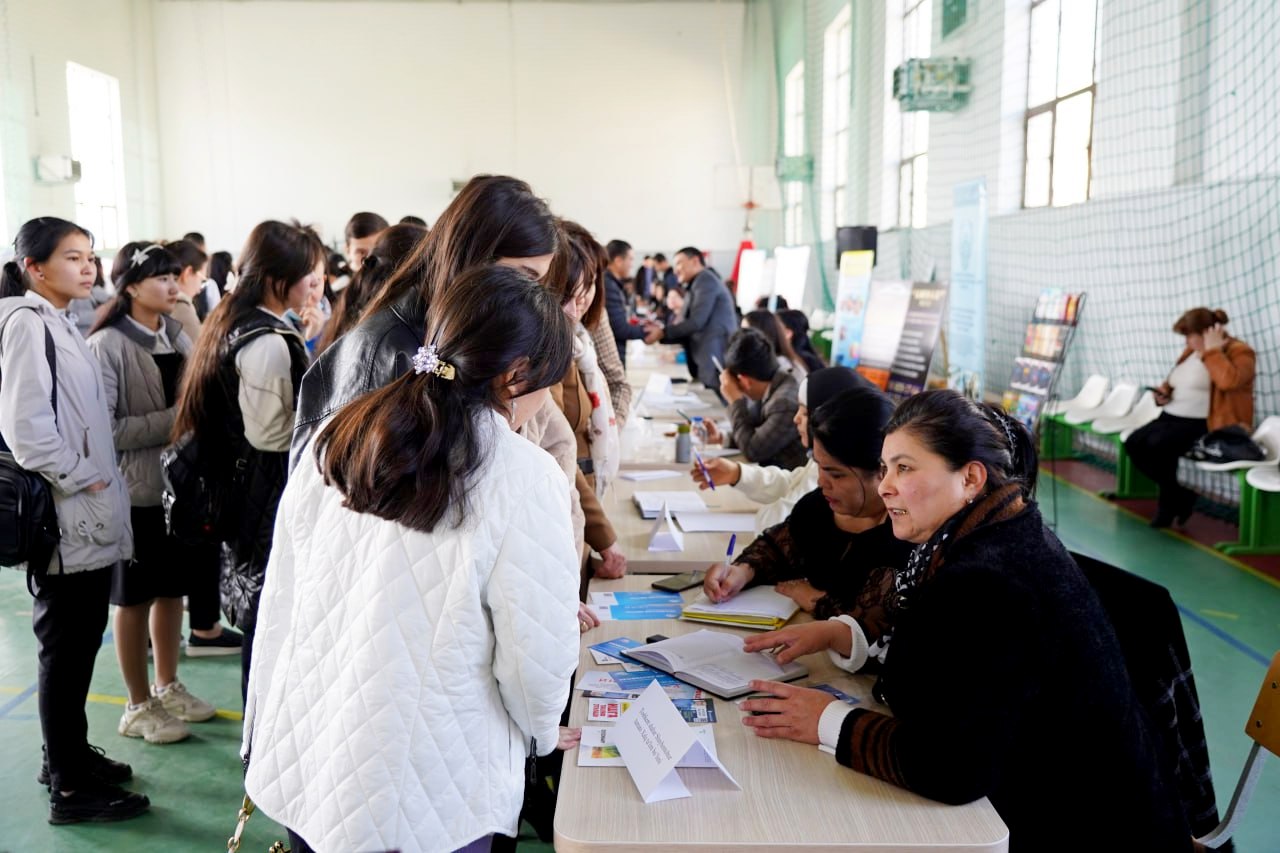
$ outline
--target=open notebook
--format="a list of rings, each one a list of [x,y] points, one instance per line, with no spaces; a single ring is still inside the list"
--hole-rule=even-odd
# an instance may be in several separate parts
[[[724,602],[712,603],[703,592],[693,601],[682,608],[681,619],[762,630],[774,630],[783,626],[799,609],[798,604],[792,599],[777,592],[773,585],[750,588]]]
[[[753,678],[787,682],[808,675],[807,669],[796,661],[782,666],[765,653],[745,653],[742,648],[742,636],[702,629],[693,633],[622,651],[622,655],[668,673],[683,681],[726,699],[731,699],[751,692],[748,684]]]

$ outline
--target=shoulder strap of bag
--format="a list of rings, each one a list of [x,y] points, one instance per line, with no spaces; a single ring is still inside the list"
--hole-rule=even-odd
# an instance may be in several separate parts
[[[56,351],[52,335],[47,326],[41,319],[44,334],[46,358],[51,372],[51,403],[54,413],[56,427],[58,418]],[[38,312],[36,306],[19,306],[0,326],[0,342],[2,342],[3,332],[9,321],[13,317],[17,310],[30,310]],[[10,449],[4,439],[0,435],[0,450],[6,451]]]

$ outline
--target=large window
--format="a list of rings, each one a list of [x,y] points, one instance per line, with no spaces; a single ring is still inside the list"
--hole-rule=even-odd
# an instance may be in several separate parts
[[[1023,207],[1060,206],[1086,201],[1090,193],[1093,107],[1095,95],[1096,0],[1033,0],[1031,10],[1027,108],[1025,126],[1026,153]]]
[[[898,167],[898,184],[899,188],[898,227],[924,227],[927,223],[927,196],[929,113],[925,111],[901,111],[900,156]],[[904,0],[902,8],[902,62],[914,58],[928,58],[931,53],[932,18],[932,0]]]
[[[849,179],[851,84],[851,48],[852,42],[851,7],[846,4],[826,29],[824,34],[823,79],[824,106],[823,117],[823,200],[821,220],[823,238],[832,239],[839,221],[844,218],[847,210]]]
[[[67,62],[67,81],[72,157],[81,163],[81,179],[75,184],[76,222],[94,233],[99,248],[117,248],[129,239],[126,213],[119,86],[117,78],[71,62]]]
[[[805,109],[804,62],[798,62],[785,78],[783,142],[784,155],[788,157],[798,157],[805,155]],[[803,200],[804,184],[799,181],[789,181],[784,184],[784,239],[789,246],[803,243]]]

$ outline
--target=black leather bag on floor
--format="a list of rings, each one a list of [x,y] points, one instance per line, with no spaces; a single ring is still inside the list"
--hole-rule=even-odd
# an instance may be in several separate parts
[[[1212,463],[1224,463],[1240,461],[1260,461],[1266,458],[1263,449],[1253,441],[1249,433],[1241,426],[1233,425],[1210,432],[1198,439],[1188,455],[1194,460]]]
[[[26,563],[29,589],[33,575],[39,577],[44,575],[60,541],[60,533],[53,496],[47,480],[41,475],[21,468],[4,439],[0,435],[0,565],[13,567]],[[57,378],[55,348],[52,336],[47,327],[44,329],[46,354],[52,377],[51,405],[57,422]]]

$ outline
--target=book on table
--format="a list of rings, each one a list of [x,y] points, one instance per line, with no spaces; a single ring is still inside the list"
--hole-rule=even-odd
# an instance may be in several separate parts
[[[808,675],[807,669],[796,661],[782,666],[770,655],[761,652],[749,653],[742,651],[742,636],[704,629],[689,634],[630,649],[619,651],[622,655],[667,673],[682,681],[726,699],[731,699],[751,692],[749,682],[754,679],[789,681]]]
[[[743,591],[727,601],[713,604],[703,592],[682,608],[681,619],[762,630],[774,630],[783,626],[799,609],[798,604],[792,599],[777,592],[773,585],[754,587]]]

